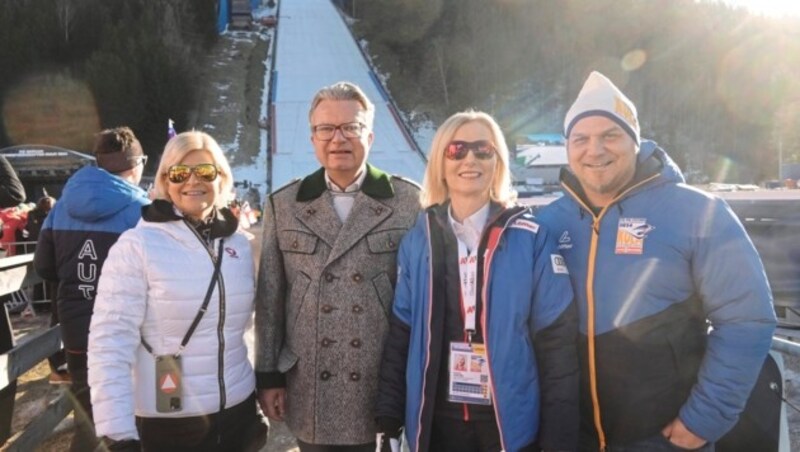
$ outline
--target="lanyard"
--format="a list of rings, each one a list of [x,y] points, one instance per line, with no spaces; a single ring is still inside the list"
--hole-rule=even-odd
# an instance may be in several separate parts
[[[477,283],[477,260],[478,262],[477,249],[470,253],[465,244],[458,238],[459,273],[460,281],[462,312],[464,320],[464,328],[470,343],[476,328],[476,305]]]

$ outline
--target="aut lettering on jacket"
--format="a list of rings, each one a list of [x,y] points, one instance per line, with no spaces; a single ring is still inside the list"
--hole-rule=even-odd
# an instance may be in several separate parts
[[[93,300],[96,291],[97,271],[97,264],[98,258],[92,239],[85,241],[78,256],[78,264],[77,266],[78,278],[81,283],[77,286],[86,300]]]

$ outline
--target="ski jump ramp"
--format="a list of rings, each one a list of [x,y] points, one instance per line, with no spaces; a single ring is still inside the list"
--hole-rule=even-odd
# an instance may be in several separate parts
[[[306,175],[319,168],[310,139],[308,111],[311,100],[318,89],[339,81],[349,81],[360,86],[375,105],[374,140],[368,159],[369,163],[385,171],[421,182],[425,166],[425,161],[389,100],[387,94],[368,64],[339,12],[329,0],[283,0],[280,4],[275,53],[274,71],[271,79],[272,101],[271,105],[272,175],[272,190],[276,190],[290,181]]]

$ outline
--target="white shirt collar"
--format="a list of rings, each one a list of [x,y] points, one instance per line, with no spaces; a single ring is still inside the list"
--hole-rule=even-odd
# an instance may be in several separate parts
[[[338,193],[347,193],[356,192],[360,190],[367,173],[366,168],[362,168],[360,173],[352,183],[343,190],[335,183],[331,180],[326,170],[324,174],[326,184],[328,188],[331,192]]]
[[[459,223],[452,215],[452,204],[448,209],[448,218],[452,229],[457,238],[463,242],[469,250],[474,250],[478,247],[481,235],[488,219],[490,207],[490,202],[487,202],[484,206],[464,220],[463,223]]]

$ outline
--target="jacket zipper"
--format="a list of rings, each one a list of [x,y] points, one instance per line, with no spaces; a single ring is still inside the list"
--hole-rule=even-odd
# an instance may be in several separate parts
[[[594,281],[600,225],[601,221],[608,209],[628,193],[658,177],[658,173],[630,187],[615,197],[596,215],[571,188],[562,182],[562,187],[568,191],[580,206],[592,216],[592,230],[587,267],[586,295],[587,299],[587,329],[590,390],[593,408],[593,419],[595,428],[598,435],[599,451],[607,450],[606,438],[602,423],[597,385],[596,356]]]
[[[219,317],[217,330],[218,344],[218,375],[219,397],[219,409],[217,417],[217,444],[220,444],[222,439],[222,433],[219,427],[220,416],[226,406],[226,387],[224,379],[224,356],[225,342],[224,335],[225,313],[226,308],[224,282],[222,270],[220,266],[220,272],[218,276],[217,284],[219,295]],[[191,225],[184,220],[187,226],[204,246],[209,255],[213,264],[216,264],[216,260],[222,256],[214,256],[214,249],[213,242],[210,248],[203,239]],[[221,240],[217,238],[214,242]]]
[[[502,451],[506,449],[497,397],[495,390],[495,380],[493,376],[489,346],[489,336],[486,324],[489,309],[488,294],[488,289],[491,264],[496,249],[501,237],[511,222],[516,220],[522,212],[512,215],[503,225],[502,228],[489,228],[490,234],[486,249],[484,253],[484,263],[482,295],[483,307],[481,315],[481,324],[483,335],[484,348],[488,367],[490,375],[490,389],[492,394],[493,404],[492,404],[495,415],[495,420],[498,430]],[[492,244],[494,231],[496,231],[496,241]]]

